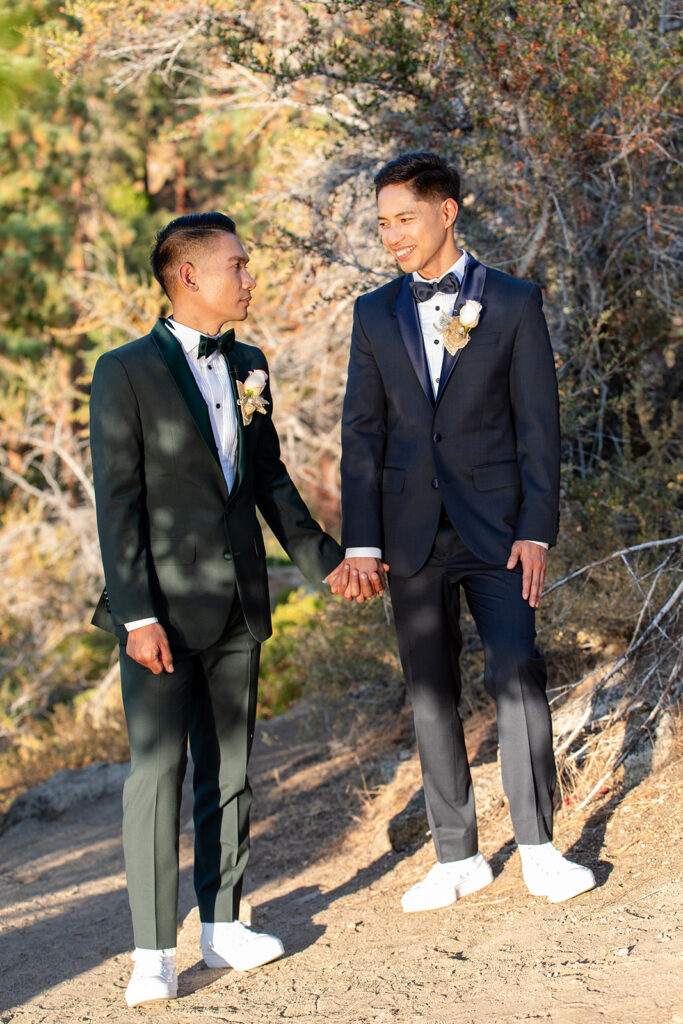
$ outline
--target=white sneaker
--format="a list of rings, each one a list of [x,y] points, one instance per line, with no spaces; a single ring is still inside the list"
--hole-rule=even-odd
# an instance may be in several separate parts
[[[402,896],[401,902],[404,912],[416,912],[436,909],[448,906],[463,896],[473,893],[489,884],[493,878],[492,870],[482,854],[479,852],[472,857],[457,861],[438,863],[431,869],[423,880],[417,883]]]
[[[284,946],[278,938],[269,934],[253,932],[240,921],[235,922],[203,923],[201,933],[201,951],[207,966],[217,968],[231,967],[239,971],[245,971],[260,966],[277,958],[284,953]]]
[[[551,843],[545,843],[537,846],[519,845],[522,862],[523,877],[530,893],[535,896],[545,896],[553,903],[572,898],[595,887],[596,883],[593,872],[589,869],[566,859]]]
[[[175,958],[175,948],[158,950],[136,948],[132,956],[135,966],[125,994],[127,1005],[131,1007],[153,1000],[176,998],[178,985]]]

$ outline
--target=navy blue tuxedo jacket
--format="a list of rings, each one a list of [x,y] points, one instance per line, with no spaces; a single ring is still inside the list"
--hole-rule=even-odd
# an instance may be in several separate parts
[[[455,310],[469,297],[483,303],[478,326],[471,331],[469,343],[453,357],[446,353],[437,398],[432,391],[417,312],[406,275],[360,297],[355,304],[347,388],[342,418],[342,547],[380,547],[394,574],[410,577],[425,564],[434,541],[443,506],[465,545],[479,558],[491,564],[505,564],[514,539],[555,542],[558,530],[560,449],[557,382],[539,286],[481,265],[470,257]]]

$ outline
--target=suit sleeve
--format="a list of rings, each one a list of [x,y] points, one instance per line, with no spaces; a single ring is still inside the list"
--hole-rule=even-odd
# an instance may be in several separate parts
[[[554,359],[542,306],[542,294],[539,286],[533,286],[528,296],[516,333],[510,369],[510,392],[516,436],[517,456],[523,497],[515,532],[515,539],[542,541],[552,545],[556,542],[559,525],[560,452],[559,405]]]
[[[272,397],[269,383],[263,393],[268,403],[266,413],[261,423],[258,443],[255,454],[254,475],[255,499],[258,508],[280,543],[292,560],[311,583],[318,584],[338,565],[342,558],[342,551],[338,544],[330,535],[326,534],[313,518],[281,459],[279,439],[272,418]]]
[[[351,343],[347,385],[342,414],[342,451],[341,468],[342,490],[342,545],[344,549],[359,547],[383,548],[382,507],[382,476],[387,428],[386,402],[383,384],[372,350],[370,342],[362,327],[358,301],[356,301]]]
[[[90,403],[90,435],[98,530],[110,610],[115,625],[156,617],[149,586],[147,534],[144,506],[145,488],[142,432],[137,401],[125,368],[116,356],[108,354],[99,359],[93,376]]]

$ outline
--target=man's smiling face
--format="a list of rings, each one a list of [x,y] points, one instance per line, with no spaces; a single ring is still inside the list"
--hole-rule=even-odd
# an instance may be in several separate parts
[[[408,184],[391,184],[381,188],[377,198],[379,230],[383,244],[395,258],[404,272],[418,271],[422,277],[427,279],[440,276],[450,268],[457,258],[458,252],[453,236],[453,224],[457,215],[457,204],[454,199],[423,198],[418,196]]]

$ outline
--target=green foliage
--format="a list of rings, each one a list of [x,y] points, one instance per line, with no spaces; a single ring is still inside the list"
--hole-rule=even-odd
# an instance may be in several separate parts
[[[307,95],[311,105],[325,105],[334,123],[337,97],[343,94],[347,113],[338,147],[329,149],[344,189],[350,177],[366,179],[368,167],[401,150],[434,149],[453,159],[465,172],[466,190],[458,223],[467,245],[490,262],[544,282],[554,343],[559,353],[567,459],[581,478],[603,471],[605,463],[647,455],[664,440],[680,459],[682,357],[675,289],[680,277],[680,253],[674,240],[681,220],[670,172],[677,166],[675,84],[681,52],[675,22],[655,0],[637,4],[616,0],[588,5],[559,0],[528,4],[482,4],[477,0],[407,4],[397,0],[331,0],[306,9],[305,25],[286,51],[277,45],[268,23],[254,21],[225,39],[233,59],[273,79],[278,89]],[[320,208],[322,233],[297,238],[303,252],[317,250],[322,261],[334,260],[345,226]],[[674,343],[673,368],[662,356]]]
[[[285,710],[308,693],[339,697],[343,693],[358,694],[361,689],[375,684],[385,688],[402,687],[393,625],[388,624],[381,601],[349,606],[338,599],[297,591],[276,607],[273,616],[273,635],[262,650],[258,712],[260,717],[268,718]]]
[[[676,291],[680,269],[680,209],[675,189],[676,75],[681,40],[667,6],[648,0],[497,2],[474,0],[325,0],[307,5],[294,0],[200,0],[190,5],[164,0],[25,0],[0,14],[0,242],[3,252],[0,361],[2,387],[0,551],[5,579],[0,652],[0,744],[16,740],[17,776],[26,781],[51,767],[71,766],[125,747],[119,706],[112,706],[110,733],[86,710],[92,685],[107,668],[110,646],[103,634],[83,633],[100,576],[89,496],[84,393],[97,353],[145,331],[166,303],[150,280],[148,254],[154,232],[176,214],[219,207],[234,214],[260,272],[257,307],[243,336],[268,348],[287,463],[329,523],[337,516],[338,423],[347,357],[351,296],[395,272],[375,245],[371,174],[400,150],[435,148],[460,165],[465,185],[458,221],[459,241],[486,262],[541,281],[558,364],[565,444],[563,542],[552,559],[569,569],[623,543],[676,532],[683,491],[680,442],[683,357]],[[275,609],[275,636],[264,649],[260,714],[277,714],[312,687],[351,696],[357,709],[366,686],[379,695],[400,684],[393,633],[379,604],[361,608],[299,594]],[[599,628],[623,641],[631,614],[611,609]],[[463,663],[472,678],[481,672],[478,657],[468,646]],[[581,614],[588,621],[601,601],[588,590]],[[559,657],[569,664],[570,633]]]

